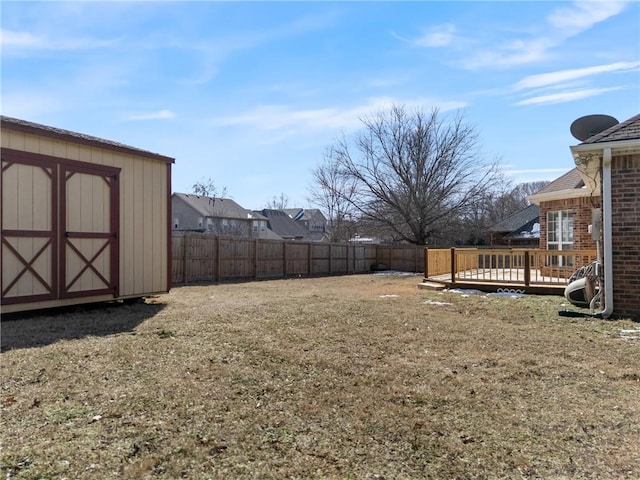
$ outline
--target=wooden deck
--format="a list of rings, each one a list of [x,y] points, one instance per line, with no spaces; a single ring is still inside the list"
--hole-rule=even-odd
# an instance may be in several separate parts
[[[515,249],[451,248],[453,249],[425,249],[425,277],[421,288],[440,289],[448,288],[475,289],[488,292],[513,291],[524,293],[562,295],[572,273],[581,267],[593,261],[596,257],[596,251],[555,251]]]
[[[543,295],[563,295],[566,284],[533,284],[525,285],[524,280],[520,281],[508,280],[510,281],[503,281],[497,280],[487,281],[477,277],[475,278],[469,273],[464,279],[452,281],[450,274],[441,275],[433,277],[425,277],[419,288],[432,290],[455,289],[473,289],[488,292],[513,291],[520,293]],[[524,277],[524,271],[520,275]]]

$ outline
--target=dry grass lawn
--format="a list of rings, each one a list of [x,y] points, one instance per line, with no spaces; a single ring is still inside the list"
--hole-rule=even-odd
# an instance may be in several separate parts
[[[511,479],[640,478],[640,338],[639,325],[628,320],[607,321],[557,316],[564,299],[538,296],[511,298],[419,290],[417,276],[360,275],[355,276],[180,287],[143,303],[71,310],[2,321],[1,388],[1,473],[5,478],[40,479],[166,478],[263,479]]]

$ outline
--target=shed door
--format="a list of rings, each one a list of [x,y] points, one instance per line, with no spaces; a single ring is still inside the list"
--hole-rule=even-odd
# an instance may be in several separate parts
[[[8,304],[56,299],[58,294],[57,287],[58,276],[57,271],[57,165],[42,161],[40,159],[6,154],[3,150],[2,155],[0,183],[1,187],[1,256],[1,304]]]
[[[0,252],[1,288],[0,303],[5,304],[25,303],[104,294],[119,295],[118,283],[119,273],[119,186],[118,178],[120,169],[3,148],[0,181],[1,248]]]
[[[105,294],[118,295],[119,244],[118,240],[119,212],[118,169],[104,167],[80,166],[76,164],[64,165],[60,169],[61,202],[60,215],[61,242],[60,273],[60,298]]]

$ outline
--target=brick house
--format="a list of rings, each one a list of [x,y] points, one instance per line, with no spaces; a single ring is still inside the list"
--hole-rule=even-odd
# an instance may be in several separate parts
[[[578,168],[574,168],[557,179],[551,182],[529,198],[532,203],[539,205],[540,237],[539,247],[544,250],[595,250],[597,246],[589,231],[589,227],[592,223],[593,211],[601,208],[601,200],[600,193],[588,189]]]
[[[640,318],[640,115],[637,115],[588,138],[578,145],[570,147],[577,167],[529,197],[531,202],[540,205],[540,248],[550,250],[566,250],[596,249],[597,243],[592,237],[599,235],[601,241],[604,276],[604,310],[600,313],[605,317],[612,315]],[[599,223],[603,226],[597,233],[590,233],[589,225],[595,225]]]

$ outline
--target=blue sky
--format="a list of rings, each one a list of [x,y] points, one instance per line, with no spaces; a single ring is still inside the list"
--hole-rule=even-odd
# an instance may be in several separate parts
[[[290,198],[290,206],[305,206],[312,169],[322,161],[324,149],[342,132],[348,135],[361,127],[359,118],[395,104],[425,109],[439,108],[444,117],[461,109],[469,122],[477,126],[486,159],[500,159],[504,173],[515,183],[554,179],[574,166],[568,146],[580,143],[568,132],[572,120],[592,113],[609,114],[621,121],[640,113],[640,2],[483,2],[428,1],[418,2],[35,2],[4,0],[1,5],[1,114],[109,139],[176,158],[173,173],[173,191],[190,192],[194,183],[207,176],[245,208],[260,209],[281,192]]]

